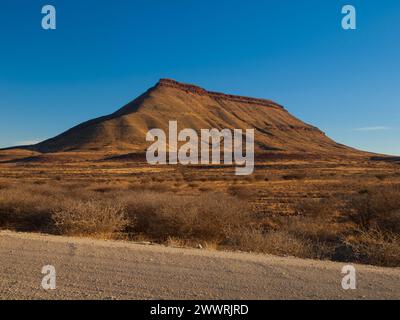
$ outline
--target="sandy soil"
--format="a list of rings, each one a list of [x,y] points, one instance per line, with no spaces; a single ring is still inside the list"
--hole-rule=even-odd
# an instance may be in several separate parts
[[[7,299],[303,299],[376,299],[400,298],[400,269],[381,268],[368,266],[355,265],[357,272],[357,289],[346,291],[341,288],[343,263],[307,260],[289,257],[280,257],[234,252],[223,252],[195,249],[185,249],[125,242],[94,240],[8,232],[3,230],[0,234],[0,299]],[[52,291],[46,291],[41,287],[42,277],[42,266],[51,264],[55,266],[57,273],[57,288]]]

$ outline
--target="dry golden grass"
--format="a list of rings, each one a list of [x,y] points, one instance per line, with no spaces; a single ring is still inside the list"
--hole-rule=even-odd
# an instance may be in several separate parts
[[[59,234],[154,241],[175,246],[196,246],[200,244],[205,248],[233,249],[302,257],[357,262],[388,266],[400,266],[400,177],[398,165],[378,162],[328,160],[312,163],[297,160],[271,161],[257,165],[254,177],[235,177],[232,168],[207,169],[198,167],[155,167],[150,169],[145,163],[81,162],[29,164],[0,164],[0,228],[22,231],[46,232]]]

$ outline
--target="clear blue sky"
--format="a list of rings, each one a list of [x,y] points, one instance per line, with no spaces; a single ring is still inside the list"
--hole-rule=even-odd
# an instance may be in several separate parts
[[[236,0],[170,0],[139,1],[133,0],[96,1],[92,0],[2,0],[0,4],[0,146],[8,146],[51,137],[83,121],[112,112],[144,91],[162,77],[169,77],[180,81],[195,83],[211,90],[272,99],[282,104],[296,116],[319,127],[339,142],[371,151],[400,154],[400,0],[301,0],[248,1]],[[46,31],[41,28],[41,7],[46,4],[54,4],[57,10],[57,31]],[[353,4],[357,10],[357,31],[346,31],[341,28],[341,7],[346,4]]]

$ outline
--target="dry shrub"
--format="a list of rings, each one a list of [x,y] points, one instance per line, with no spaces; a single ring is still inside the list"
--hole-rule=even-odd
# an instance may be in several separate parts
[[[124,200],[127,206],[129,218],[135,222],[131,232],[138,233],[144,233],[156,240],[164,241],[170,237],[185,239],[195,239],[220,242],[226,240],[231,232],[249,223],[250,219],[249,214],[250,210],[247,204],[235,198],[222,194],[214,194],[204,193],[196,197],[188,196],[182,196],[171,194],[162,194],[145,192],[136,194],[135,196]]]
[[[126,213],[126,208],[120,204],[106,200],[93,199],[87,201],[73,200],[69,199],[62,201],[60,208],[54,209],[52,216],[56,227],[57,227],[61,234],[82,236],[83,235],[99,236],[100,237],[110,238],[125,228],[127,224]]]
[[[389,232],[400,233],[400,186],[388,186],[384,187],[371,189],[367,189],[349,198],[348,203],[348,216],[358,227],[364,230],[375,229],[381,229]]]
[[[171,191],[172,188],[170,184],[168,183],[153,183],[143,182],[145,183],[138,184],[134,184],[130,185],[128,189],[134,191],[140,191],[140,192],[145,190],[147,191],[162,192],[166,192]]]
[[[341,234],[342,230],[333,223],[329,221],[323,219],[317,218],[318,219],[312,218],[307,217],[305,218],[292,218],[288,221],[287,225],[283,227],[289,233],[302,238],[308,239],[314,242],[334,242],[340,241]]]
[[[57,202],[39,193],[33,193],[28,190],[22,189],[8,189],[0,190],[0,228],[6,229],[11,229],[19,231],[36,231],[47,232],[52,230],[51,208]]]
[[[333,216],[337,213],[338,209],[338,203],[333,199],[306,199],[298,201],[294,204],[294,210],[297,215],[315,218],[329,218]]]
[[[259,228],[264,232],[276,231],[281,229],[281,225],[279,221],[276,219],[272,217],[267,217],[262,219],[261,219],[259,223]]]
[[[295,210],[301,216],[290,218],[284,226],[288,233],[297,237],[302,237],[311,241],[314,249],[323,248],[319,255],[341,261],[348,261],[385,266],[400,266],[400,188],[396,186],[387,186],[379,188],[365,189],[358,194],[342,199],[318,200],[309,200],[298,203]],[[349,221],[352,223],[338,223],[338,221]]]
[[[235,234],[236,243],[237,247],[243,250],[250,251],[259,252],[277,255],[289,255],[306,258],[312,258],[314,255],[311,242],[307,240],[296,237],[284,231],[272,231],[264,233],[259,229],[253,228],[251,229],[244,229],[239,233]]]
[[[298,216],[288,219],[284,225],[288,232],[297,236],[305,238],[317,243],[332,242],[339,241],[341,235],[342,229],[336,222],[337,216],[340,215],[340,203],[335,199],[306,199],[296,203],[294,206],[294,210],[297,215]]]
[[[390,267],[400,267],[400,237],[398,234],[390,233],[385,233],[379,230],[369,230],[367,231],[361,231],[359,235],[346,238],[346,244],[351,248],[351,252],[357,262]]]
[[[250,199],[255,197],[256,196],[256,192],[253,187],[249,186],[241,186],[233,185],[228,188],[228,193],[231,195],[241,199]]]

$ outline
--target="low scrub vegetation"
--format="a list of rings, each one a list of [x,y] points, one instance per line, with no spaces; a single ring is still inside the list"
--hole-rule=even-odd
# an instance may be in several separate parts
[[[170,237],[185,239],[195,239],[209,241],[221,242],[229,238],[231,234],[245,225],[251,223],[249,206],[235,198],[223,194],[203,193],[197,196],[180,196],[169,194],[162,194],[151,192],[138,193],[133,197],[125,196],[121,198],[121,201],[126,204],[130,221],[129,231],[134,234],[139,234],[146,235],[157,241],[164,241]]]
[[[132,188],[129,184],[117,189],[111,184],[96,184],[92,186],[81,186],[77,183],[51,182],[41,183],[3,184],[0,189],[0,229],[7,229],[79,236],[89,236],[105,238],[145,239],[161,243],[179,245],[202,245],[202,247],[232,249],[309,258],[328,259],[386,266],[400,266],[400,187],[388,185],[378,188],[368,188],[346,196],[332,196],[326,199],[312,198],[304,198],[291,204],[294,212],[293,216],[273,215],[260,216],[255,213],[252,204],[254,192],[242,186],[232,186],[224,193],[216,193],[204,190],[195,194],[181,194],[159,188],[144,189]]]
[[[126,208],[121,204],[115,203],[110,200],[93,199],[85,201],[86,200],[81,200],[65,199],[62,203],[51,210],[51,216],[55,227],[61,234],[74,235],[94,235],[106,238],[112,238],[115,234],[124,230],[128,221],[126,217]]]

